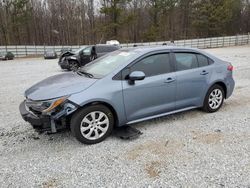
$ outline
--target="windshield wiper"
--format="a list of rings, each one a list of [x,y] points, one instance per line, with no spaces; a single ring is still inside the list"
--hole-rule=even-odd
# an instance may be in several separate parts
[[[82,70],[77,70],[76,73],[81,76],[85,75],[86,76],[90,78],[94,78],[93,74],[86,72]]]

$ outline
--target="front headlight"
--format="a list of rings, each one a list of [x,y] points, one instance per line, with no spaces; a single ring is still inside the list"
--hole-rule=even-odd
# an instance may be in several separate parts
[[[56,108],[58,106],[65,102],[65,101],[67,98],[68,97],[64,97],[57,99],[51,102],[49,107],[43,110],[42,112],[48,113],[49,112]]]
[[[26,100],[26,106],[29,108],[33,109],[33,110],[45,113],[47,113],[51,111],[60,105],[65,102],[65,100],[69,97],[67,96],[63,97],[62,97],[50,100],[42,101],[36,101]]]

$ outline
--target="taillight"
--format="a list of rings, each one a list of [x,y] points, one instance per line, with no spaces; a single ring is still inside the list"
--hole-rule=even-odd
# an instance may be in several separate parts
[[[233,71],[233,67],[234,69],[233,65],[229,65],[227,68],[228,71]]]

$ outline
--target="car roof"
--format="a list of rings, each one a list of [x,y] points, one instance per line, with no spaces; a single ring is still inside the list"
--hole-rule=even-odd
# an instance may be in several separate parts
[[[118,45],[108,44],[97,44],[93,46],[95,46],[100,47],[98,46],[105,47],[120,47]]]
[[[163,45],[165,46],[145,46],[131,47],[118,49],[121,51],[131,52],[135,52],[139,55],[140,54],[144,54],[152,52],[162,51],[166,50],[167,51],[174,50],[178,50],[183,51],[181,50],[188,52],[199,53],[204,55],[216,61],[220,60],[220,59],[209,53],[207,53],[207,52],[197,48],[184,47],[174,46],[167,46]]]
[[[200,52],[200,50],[195,48],[182,47],[174,46],[139,46],[137,47],[133,47],[123,48],[120,50],[128,51],[132,51],[144,53],[157,51],[166,50],[180,50],[191,51],[195,51]]]

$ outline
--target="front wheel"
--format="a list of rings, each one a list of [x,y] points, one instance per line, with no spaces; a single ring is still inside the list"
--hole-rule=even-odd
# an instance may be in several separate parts
[[[76,71],[79,67],[78,62],[76,61],[70,61],[68,62],[69,66],[69,70]]]
[[[204,111],[211,113],[218,111],[221,107],[224,101],[225,95],[224,89],[219,85],[215,84],[217,85],[213,85],[208,91],[205,98],[203,108]]]
[[[82,109],[75,114],[73,116],[71,120],[71,124],[70,126],[72,134],[76,137],[77,140],[85,144],[94,144],[98,143],[102,141],[110,135],[113,129],[114,123],[114,117],[111,111],[106,106],[102,105],[93,105]]]

